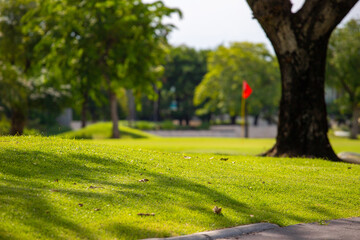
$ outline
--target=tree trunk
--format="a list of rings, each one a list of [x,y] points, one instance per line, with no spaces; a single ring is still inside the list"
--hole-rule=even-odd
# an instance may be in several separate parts
[[[357,136],[359,131],[358,127],[359,128],[360,109],[360,106],[356,105],[353,108],[353,112],[352,125],[350,134],[350,138],[353,139],[357,139]]]
[[[188,126],[189,128],[190,124],[190,118],[187,114],[185,117],[185,122],[186,126]]]
[[[254,115],[254,120],[253,124],[254,126],[258,126],[259,114],[255,114],[257,115]]]
[[[120,138],[120,133],[118,124],[119,118],[118,120],[117,103],[117,98],[115,93],[111,88],[111,83],[110,78],[108,74],[104,73],[104,77],[108,86],[108,90],[110,107],[110,112],[112,124],[112,135],[111,137],[116,139]]]
[[[83,94],[83,99],[81,113],[81,128],[85,128],[86,126],[87,120],[87,116],[88,100],[88,94],[89,93],[85,92]]]
[[[236,124],[236,120],[237,116],[236,115],[234,116],[230,116],[231,124],[231,125],[235,125]]]
[[[246,0],[253,11],[254,16],[259,22],[269,38],[274,48],[280,65],[282,85],[282,95],[280,105],[278,131],[275,146],[264,155],[271,156],[296,157],[322,158],[336,161],[340,160],[334,152],[329,142],[327,134],[328,129],[326,107],[324,97],[325,63],[328,41],[332,31],[340,22],[355,4],[358,0],[339,0],[335,1],[313,0],[306,0],[302,8],[295,13],[291,11],[292,5],[290,0]]]
[[[280,108],[278,129],[276,145],[266,155],[273,156],[300,157],[314,157],[335,160],[339,160],[332,149],[327,135],[328,129],[324,90],[326,52],[328,39],[324,38],[317,42],[307,43],[302,47],[291,53],[278,53],[278,58],[280,65],[282,80],[282,95],[280,103]]]
[[[128,89],[126,92],[128,103],[128,107],[129,111],[128,120],[129,127],[133,127],[133,124],[136,118],[136,112],[135,99],[132,90]]]
[[[11,120],[11,124],[10,135],[14,135],[12,136],[18,135],[22,135],[26,122],[26,117],[23,111],[21,110],[16,110],[16,109],[12,111]]]
[[[119,118],[118,120],[117,104],[117,100],[116,95],[114,92],[110,90],[109,93],[110,108],[112,124],[112,138],[120,138],[120,134],[118,124]]]

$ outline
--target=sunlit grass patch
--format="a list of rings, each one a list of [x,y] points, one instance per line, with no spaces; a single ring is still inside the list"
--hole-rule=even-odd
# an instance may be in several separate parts
[[[186,152],[187,147],[192,151],[199,149],[236,150],[236,144],[241,143],[252,150],[247,153],[261,152],[263,148],[272,144],[272,140],[242,140],[203,139],[198,145],[185,138],[182,146],[180,139],[168,140],[168,145],[158,139],[148,140],[147,146],[145,140],[140,140],[138,145],[133,141],[93,141],[67,140],[56,138],[30,137],[2,137],[0,143],[0,239],[137,239],[151,237],[166,237],[265,221],[283,225],[319,221],[338,218],[360,216],[360,188],[360,166],[313,159],[262,158],[248,155],[222,155],[211,153],[192,153]],[[223,208],[221,215],[216,215],[211,211],[215,205]],[[354,142],[354,152],[359,146],[359,142]],[[138,216],[140,212],[150,216]],[[173,151],[177,145],[179,152]]]
[[[73,131],[66,132],[58,135],[59,137],[73,139],[107,139],[111,138],[112,132],[112,123],[110,122],[102,122],[94,124],[93,124],[86,127],[85,128]],[[125,139],[138,138],[154,138],[157,136],[142,131],[125,126],[120,124],[119,127],[121,138]]]

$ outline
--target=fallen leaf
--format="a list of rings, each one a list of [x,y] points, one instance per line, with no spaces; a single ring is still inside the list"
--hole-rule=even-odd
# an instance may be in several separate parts
[[[105,187],[97,186],[91,186],[88,188],[93,189],[99,188],[103,188]]]
[[[184,159],[191,159],[191,157],[189,156],[184,156]]]
[[[213,184],[210,182],[208,182],[208,184]]]
[[[155,213],[139,213],[136,215],[141,216],[155,216]]]
[[[145,178],[146,179],[142,179],[138,181],[140,182],[148,182],[149,180]]]
[[[59,190],[55,189],[50,189],[51,192],[59,192]]]
[[[210,157],[212,158],[208,158],[210,159],[214,159],[214,157]]]
[[[94,211],[100,211],[102,209],[96,208],[95,207]]]
[[[216,214],[220,214],[222,209],[223,208],[220,208],[216,206],[213,208],[213,212]]]
[[[219,160],[226,161],[230,158],[222,158]]]

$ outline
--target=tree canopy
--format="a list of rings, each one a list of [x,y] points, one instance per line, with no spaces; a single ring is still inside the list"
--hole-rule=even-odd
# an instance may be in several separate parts
[[[242,83],[245,79],[249,84],[255,90],[249,104],[250,112],[256,116],[267,111],[274,111],[278,103],[280,95],[280,83],[276,60],[265,47],[264,44],[256,44],[245,42],[233,43],[228,47],[221,46],[215,51],[210,54],[208,60],[208,71],[201,83],[196,88],[194,100],[195,105],[203,104],[202,108],[198,110],[199,115],[211,112],[220,112],[229,114],[233,119],[240,114],[242,86]]]
[[[335,30],[331,37],[329,47],[327,71],[327,82],[331,87],[335,87],[339,92],[341,96],[338,103],[344,108],[349,109],[353,116],[351,135],[351,138],[357,138],[360,113],[360,45],[360,20],[351,20],[343,27]]]
[[[51,71],[46,72],[50,75],[54,75],[58,78],[67,79],[73,86],[85,92],[81,95],[86,98],[92,89],[105,88],[108,93],[113,124],[113,137],[119,137],[116,91],[120,88],[132,89],[143,92],[152,92],[152,84],[157,82],[162,69],[161,64],[164,57],[167,36],[174,26],[163,23],[162,18],[176,12],[181,13],[177,10],[168,8],[160,1],[149,4],[136,0],[109,0],[100,2],[95,0],[69,1],[44,0],[37,2],[38,7],[26,16],[29,29],[36,30],[42,37],[41,41],[37,46],[37,50],[44,55],[43,62]]]
[[[183,45],[176,47],[172,47],[166,57],[165,70],[163,78],[162,97],[162,105],[166,104],[166,108],[170,107],[171,103],[176,104],[176,109],[172,108],[172,116],[180,121],[185,120],[188,126],[190,119],[194,116],[195,108],[193,104],[194,92],[195,87],[200,83],[207,71],[206,61],[207,55],[209,51],[205,50],[200,50],[198,51],[192,48]]]

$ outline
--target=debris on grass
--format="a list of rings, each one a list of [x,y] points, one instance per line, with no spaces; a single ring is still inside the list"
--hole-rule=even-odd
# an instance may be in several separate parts
[[[97,186],[90,186],[89,189],[103,188],[105,187]]]
[[[141,216],[155,216],[155,213],[139,213],[136,215]]]
[[[216,214],[220,214],[222,210],[222,208],[216,206],[213,208],[213,212]]]

